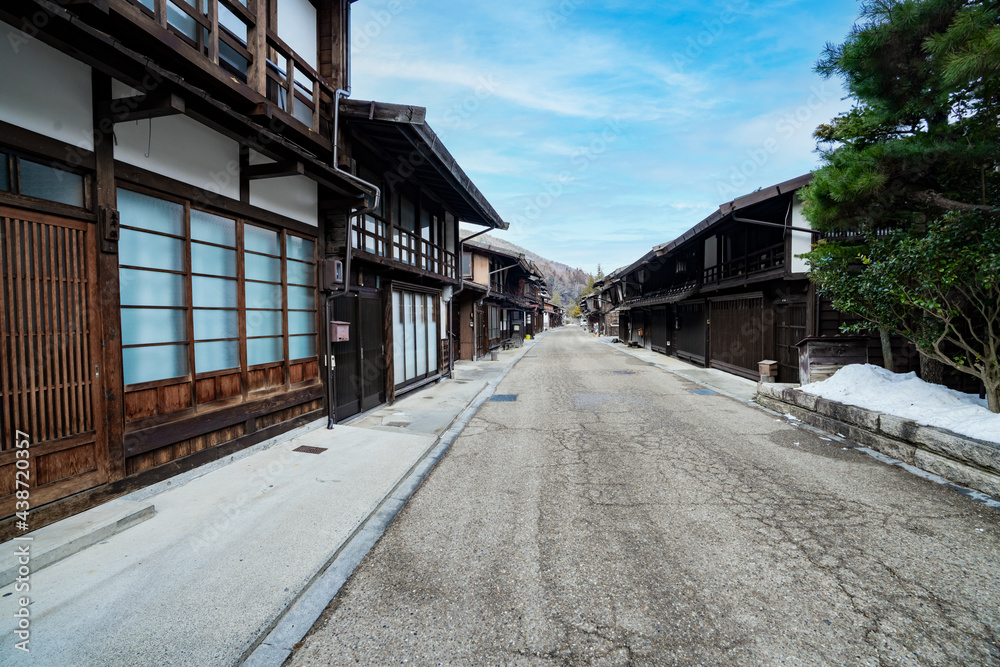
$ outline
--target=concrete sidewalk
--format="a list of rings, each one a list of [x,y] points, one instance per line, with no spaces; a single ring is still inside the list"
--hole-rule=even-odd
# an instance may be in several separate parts
[[[0,590],[6,612],[0,620],[0,665],[194,665],[281,664],[291,648],[307,632],[347,577],[506,372],[537,343],[529,340],[522,348],[500,353],[498,361],[458,362],[453,376],[329,431],[322,420],[213,464],[160,483],[26,535],[34,539],[1,545],[0,572],[11,572],[17,546],[30,545],[32,556],[30,582],[30,654],[14,648],[17,620],[13,616],[17,599],[23,596],[8,579]]]
[[[641,348],[631,348],[623,343],[612,343],[613,337],[600,337],[600,341],[623,353],[649,363],[681,377],[706,386],[723,394],[748,403],[752,402],[756,395],[757,383],[721,370],[697,366],[676,358]]]

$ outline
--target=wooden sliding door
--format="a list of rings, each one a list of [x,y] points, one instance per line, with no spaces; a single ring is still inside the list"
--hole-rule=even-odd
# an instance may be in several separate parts
[[[107,448],[103,440],[103,410],[99,378],[99,334],[94,227],[88,223],[0,207],[0,394],[0,519],[13,515],[17,507],[16,482],[17,449],[15,440],[28,439],[28,477],[31,509],[108,481]]]

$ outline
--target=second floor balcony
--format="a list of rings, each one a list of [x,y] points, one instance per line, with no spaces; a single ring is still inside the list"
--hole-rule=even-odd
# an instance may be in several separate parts
[[[191,63],[190,73],[206,74],[247,97],[249,113],[271,115],[274,110],[284,113],[283,120],[289,125],[318,139],[329,134],[329,114],[326,110],[335,95],[336,81],[329,81],[319,73],[318,8],[308,0],[110,0],[113,10],[136,24]],[[327,71],[337,72],[340,63],[325,63]],[[253,108],[255,104],[269,106],[267,110]],[[334,3],[320,3],[321,9]]]
[[[785,243],[781,242],[772,246],[748,252],[741,257],[726,260],[704,270],[703,283],[716,283],[747,276],[783,267],[785,263]]]
[[[351,239],[353,248],[358,251],[393,262],[403,269],[411,268],[453,280],[457,280],[457,258],[455,253],[415,233],[401,228],[372,215],[367,215],[363,218],[357,217],[353,218]]]

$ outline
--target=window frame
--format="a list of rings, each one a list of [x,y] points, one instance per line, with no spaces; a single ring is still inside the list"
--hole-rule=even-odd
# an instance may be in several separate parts
[[[187,346],[188,374],[129,384],[123,380],[123,389],[129,392],[237,374],[241,376],[242,393],[246,396],[249,391],[249,372],[282,367],[284,375],[284,387],[318,381],[318,375],[292,384],[290,369],[292,365],[314,361],[318,363],[320,347],[319,297],[317,288],[318,238],[251,219],[225,210],[194,204],[189,200],[135,184],[119,182],[115,188],[184,206],[184,237],[123,224],[120,228],[179,239],[184,243],[183,271],[153,269],[121,263],[121,257],[117,269],[152,271],[183,276],[186,303],[184,307],[185,337],[182,342],[121,345],[122,355],[125,349],[170,345]],[[247,316],[248,310],[246,300],[245,229],[247,225],[277,233],[280,253],[281,336],[282,360],[249,365],[247,341],[254,338],[247,335]],[[197,277],[232,279],[226,276],[193,272],[191,247],[194,243],[236,251],[236,307],[210,306],[194,306],[193,279]],[[236,310],[238,323],[238,338],[195,339],[194,314],[195,310]],[[235,248],[191,237],[191,210],[199,211],[235,221]],[[199,343],[238,340],[238,366],[208,371],[198,372],[194,347]],[[314,337],[314,355],[290,359],[288,312],[313,312],[314,334],[293,334]],[[293,282],[291,287],[306,287],[312,291],[314,309],[289,308],[288,295],[288,261],[297,261],[312,265],[312,285],[308,286]],[[296,237],[312,243],[313,256],[311,263],[288,258],[288,237]],[[118,306],[122,310],[147,306]],[[172,306],[163,308],[180,310]],[[269,391],[278,391],[272,386]]]
[[[92,170],[72,166],[42,155],[35,155],[4,144],[0,148],[0,159],[6,163],[7,171],[7,189],[0,189],[0,197],[13,204],[22,206],[40,204],[39,208],[55,207],[59,209],[65,209],[77,216],[92,213],[93,209],[92,195],[93,175]],[[24,194],[21,179],[21,160],[25,160],[45,167],[82,177],[83,205],[79,206],[58,201]]]

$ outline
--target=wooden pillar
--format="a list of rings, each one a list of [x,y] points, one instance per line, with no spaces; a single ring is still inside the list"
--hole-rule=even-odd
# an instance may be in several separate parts
[[[94,416],[103,421],[108,465],[108,481],[117,481],[125,476],[122,349],[120,322],[120,302],[117,242],[106,244],[102,242],[108,236],[103,224],[99,224],[97,244],[112,252],[99,252],[97,261],[98,287],[98,308],[101,327],[101,367],[100,378],[104,401],[104,414]],[[96,166],[93,191],[93,202],[100,219],[117,210],[114,161],[113,120],[101,110],[107,109],[112,99],[111,76],[92,70],[94,137]]]
[[[206,0],[207,4],[207,16],[211,26],[208,38],[208,57],[215,65],[219,65],[219,39],[218,0]],[[199,30],[199,36],[204,31]]]
[[[248,29],[248,48],[253,57],[253,61],[249,65],[247,76],[248,85],[259,94],[266,97],[267,77],[266,63],[267,53],[267,45],[266,38],[268,18],[267,7],[267,0],[250,0],[249,10],[255,15],[255,24]]]
[[[393,328],[395,313],[392,302],[392,288],[390,284],[385,286],[382,291],[384,319],[385,369],[385,403],[391,403],[395,402],[394,371],[394,351]]]

